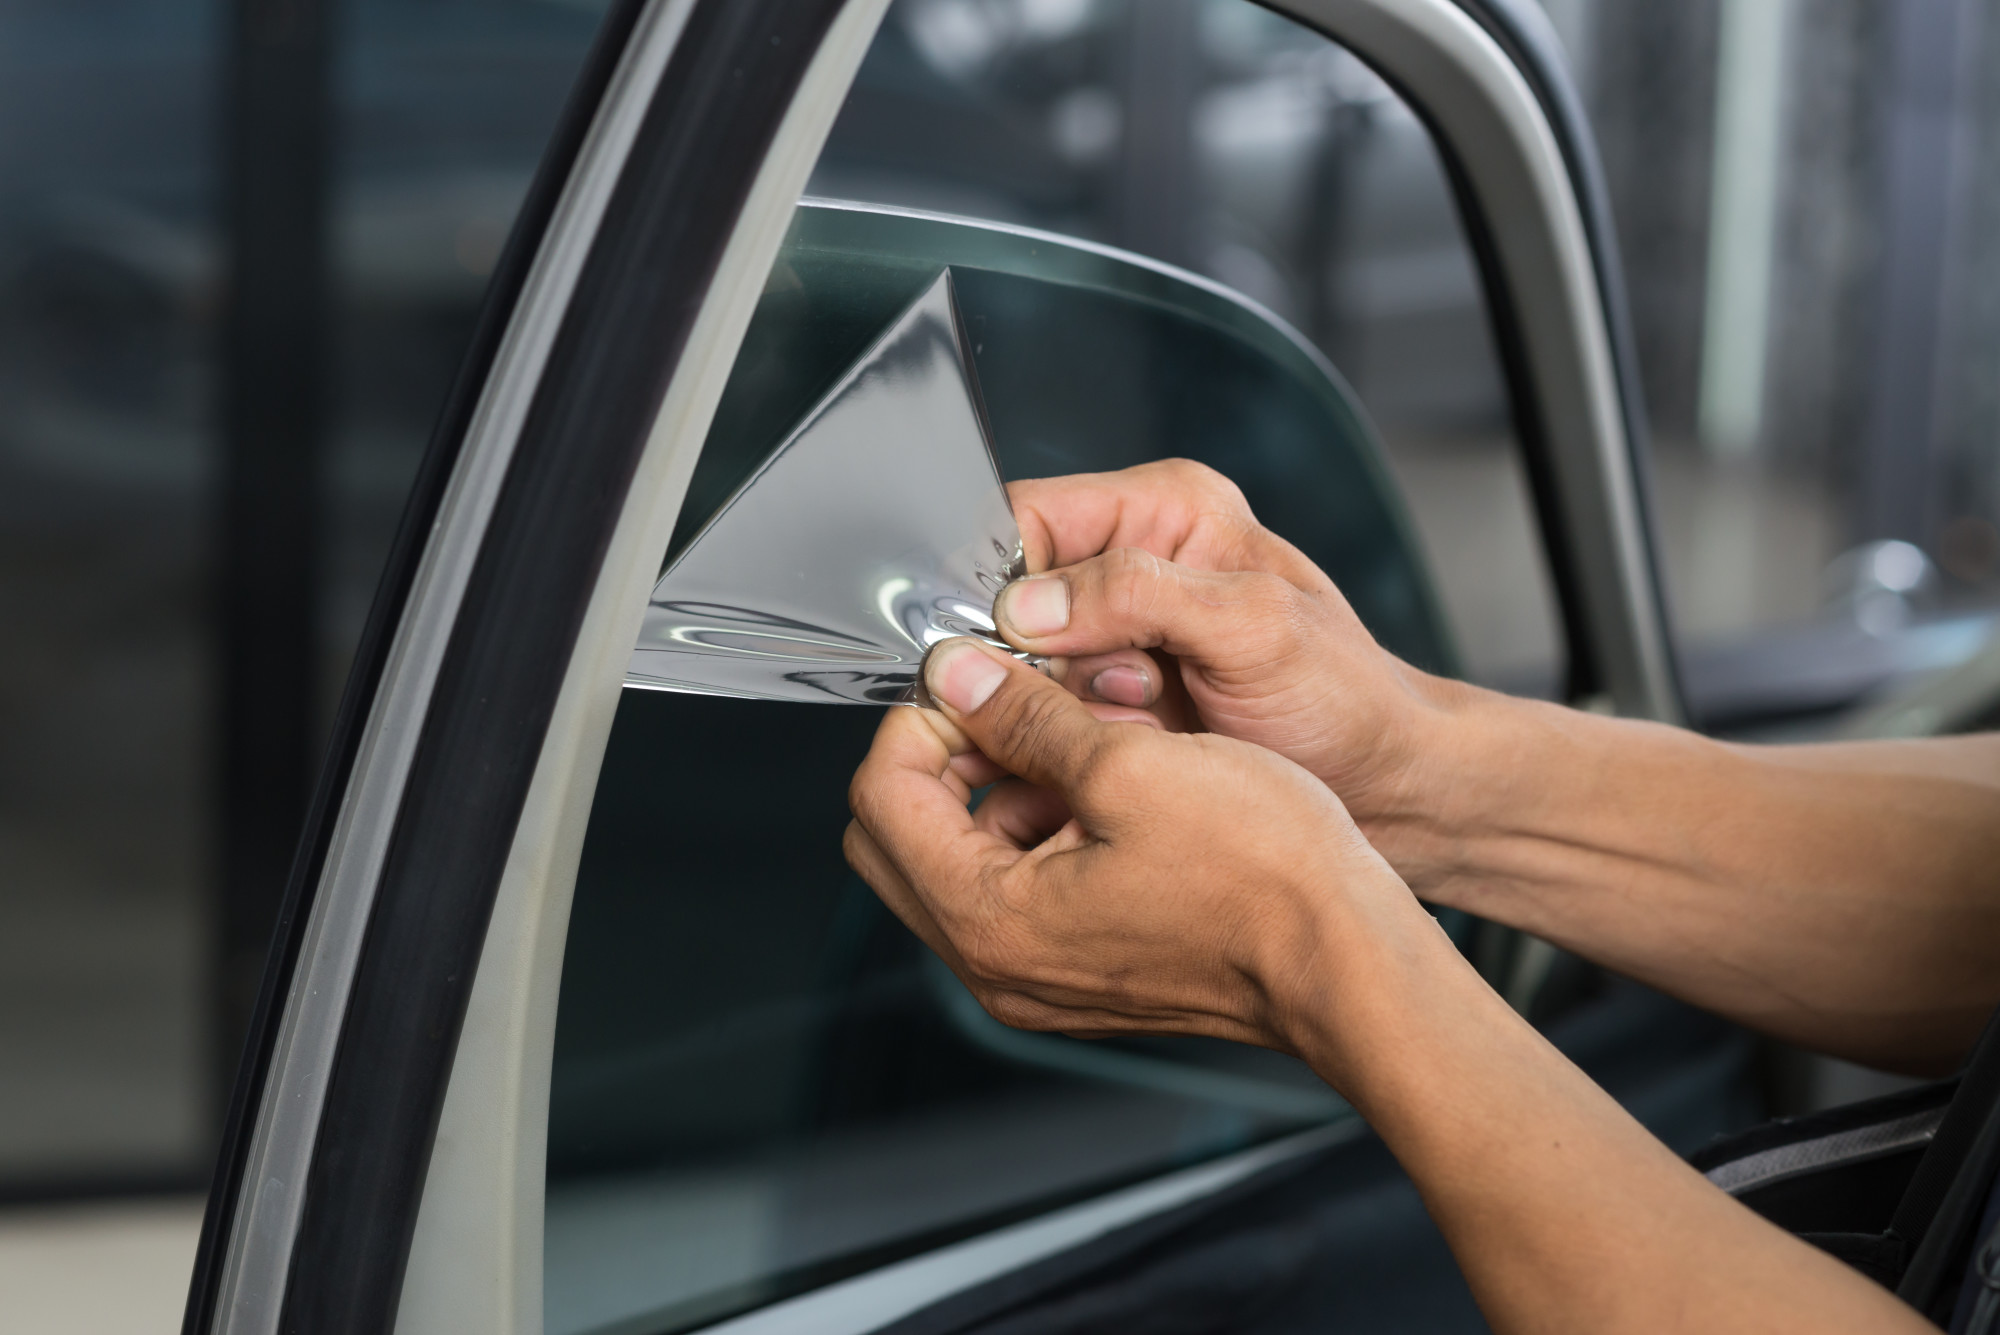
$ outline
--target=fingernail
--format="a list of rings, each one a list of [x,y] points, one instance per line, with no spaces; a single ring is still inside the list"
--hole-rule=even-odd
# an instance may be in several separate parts
[[[926,684],[932,694],[963,715],[975,712],[996,692],[1007,674],[1007,668],[968,640],[945,641],[931,653],[925,669]]]
[[[1142,708],[1150,702],[1151,684],[1149,676],[1143,669],[1126,666],[1114,666],[1099,673],[1092,679],[1091,690],[1101,699],[1109,703]]]
[[[1002,590],[996,608],[996,617],[1019,635],[1029,638],[1054,634],[1068,627],[1070,615],[1067,581],[1059,577],[1032,577],[1014,581]]]

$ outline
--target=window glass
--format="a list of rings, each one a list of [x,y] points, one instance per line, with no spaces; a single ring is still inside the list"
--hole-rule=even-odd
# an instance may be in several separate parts
[[[0,7],[0,602],[0,1160],[0,1196],[200,1184],[209,1162],[241,1031],[217,1017],[233,1009],[239,1022],[256,990],[261,948],[222,978],[217,885],[229,851],[216,789],[224,745],[219,670],[223,274],[229,263],[224,186],[232,7],[199,0],[25,0]],[[324,447],[314,464],[315,588],[287,591],[322,609],[317,657],[283,686],[329,718],[416,462],[464,349],[491,265],[598,22],[599,5],[558,0],[357,0],[331,9],[330,163],[290,165],[328,171],[331,244]],[[270,832],[279,870],[252,887],[265,923],[276,908],[293,832]],[[317,733],[296,759],[316,770]]]
[[[1665,7],[1638,0],[1549,0],[1602,151],[1628,279],[1651,425],[1667,583],[1697,717],[1722,728],[1852,704],[1906,676],[1959,660],[1979,645],[2000,592],[2000,406],[1990,369],[2000,348],[2000,227],[2000,31],[1987,6],[1879,6],[1856,0],[1697,0]]]
[[[1380,430],[1447,608],[1467,676],[1509,689],[1552,694],[1560,681],[1557,617],[1474,268],[1440,162],[1418,118],[1356,59],[1315,33],[1242,0],[897,0],[814,174],[811,192],[1026,223],[1119,246],[1208,275],[1264,304],[1314,340],[1354,387]]]
[[[0,872],[0,1181],[30,1192],[74,1180],[192,1179],[204,1151],[209,1104],[204,1055],[209,667],[206,622],[212,363],[199,316],[211,284],[215,33],[211,8],[156,0],[119,0],[99,6],[28,2],[0,10],[0,362]]]
[[[680,546],[911,299],[949,263],[1006,477],[1113,468],[1175,454],[1202,458],[1236,479],[1258,514],[1328,568],[1384,643],[1426,667],[1500,675],[1553,677],[1551,620],[1472,275],[1428,139],[1379,84],[1329,44],[1242,4],[903,3],[893,7],[813,179],[812,194],[939,210],[1107,241],[1217,277],[1299,325],[1303,340],[1254,305],[1193,280],[997,228],[807,202],[769,280],[691,486],[674,542]],[[591,816],[569,928],[552,1071],[545,1232],[545,1321],[551,1333],[681,1330],[1132,1181],[1349,1113],[1301,1064],[1265,1051],[1181,1039],[1088,1044],[999,1027],[843,864],[847,784],[880,718],[873,708],[777,704],[631,690],[622,699]],[[1512,552],[1520,587],[1491,570],[1436,599],[1425,569],[1492,564]],[[1492,597],[1543,629],[1471,644],[1499,624],[1453,615]],[[1382,470],[1375,431],[1354,409],[1379,392],[1393,475]],[[1325,352],[1358,366],[1358,398],[1325,369]],[[1416,492],[1414,527],[1399,512],[1396,481]],[[1292,127],[1277,142],[1256,139],[1271,115]]]
[[[879,711],[631,691],[622,702],[585,847],[564,966],[551,1094],[546,1287],[550,1330],[583,1332],[626,1320],[671,1330],[1095,1191],[1212,1156],[1347,1111],[1305,1068],[1276,1054],[1191,1040],[1096,1044],[1012,1032],[994,1022],[842,863],[846,784],[879,720]],[[1102,470],[1171,454],[1203,458],[1232,475],[1267,519],[1340,578],[1376,633],[1411,659],[1448,670],[1452,650],[1365,422],[1323,365],[1254,307],[1190,282],[1037,235],[845,206],[802,206],[750,331],[689,494],[680,541],[713,512],[851,361],[949,264],[1004,475]],[[774,797],[771,757],[783,753],[783,798]]]

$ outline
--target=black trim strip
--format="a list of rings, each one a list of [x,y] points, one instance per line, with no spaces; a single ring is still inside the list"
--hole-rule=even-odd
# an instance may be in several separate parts
[[[1916,1167],[1891,1222],[1890,1232],[1914,1248],[1896,1292],[1903,1300],[1941,1325],[1948,1324],[1959,1278],[1964,1274],[1996,1172],[2000,1172],[2000,1009],[1988,1021],[1959,1077],[1957,1092],[1925,1154]]]
[[[844,0],[699,0],[677,41],[598,232],[510,464],[444,656],[388,851],[326,1095],[281,1322],[285,1335],[382,1331],[393,1327],[432,1145],[490,912],[586,607],[655,416],[749,192],[795,91]]]
[[[183,1335],[204,1335],[214,1325],[217,1293],[259,1106],[307,922],[363,733],[428,537],[500,344],[570,172],[645,0],[617,0],[607,13],[557,125],[489,283],[471,342],[418,469],[384,567],[332,728],[328,751],[294,860],[235,1081],[214,1170],[183,1323]]]

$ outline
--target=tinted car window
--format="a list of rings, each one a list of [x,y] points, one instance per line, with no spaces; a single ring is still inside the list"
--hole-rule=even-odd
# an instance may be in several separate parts
[[[1384,644],[1423,667],[1537,684],[1556,679],[1553,623],[1470,264],[1430,140],[1386,88],[1332,44],[1243,3],[904,4],[893,6],[813,178],[812,194],[875,203],[803,205],[769,280],[692,481],[669,555],[679,550],[908,303],[950,267],[1004,477],[1022,479],[1192,456],[1234,478],[1259,516],[1328,569]],[[627,690],[618,710],[579,870],[562,977],[549,1108],[544,1293],[550,1332],[681,1330],[1133,1182],[1352,1113],[1300,1064],[1268,1052],[1183,1039],[1086,1044],[996,1024],[843,864],[846,788],[880,711]],[[1189,57],[1169,84],[1141,78],[1128,58],[1177,23]],[[1063,239],[1110,242],[1206,279]],[[1365,375],[1358,397],[1326,362],[1327,354]],[[971,214],[987,223],[953,222],[882,206]],[[1376,396],[1387,406],[1380,432],[1359,407]],[[1432,561],[1462,583],[1433,587]],[[1159,149],[1180,166],[1141,169]]]
[[[627,691],[599,782],[565,953],[551,1096],[545,1281],[551,1331],[583,1331],[640,1318],[647,1329],[677,1329],[1074,1199],[1349,1112],[1298,1062],[1267,1052],[1185,1039],[1089,1045],[1000,1027],[844,866],[845,789],[881,711]],[[1448,670],[1452,649],[1365,419],[1307,345],[1238,297],[1155,268],[1037,234],[813,203],[802,208],[749,333],[689,494],[675,546],[684,543],[903,306],[950,262],[1004,476],[1021,477],[1115,468],[1157,457],[1201,457],[1237,480],[1261,515],[1345,581],[1364,619],[1408,657]]]
[[[1112,244],[1205,274],[1261,302],[1303,332],[1335,362],[1374,417],[1447,606],[1468,676],[1509,690],[1553,694],[1563,674],[1555,605],[1472,257],[1439,156],[1420,118],[1360,61],[1322,35],[1242,0],[896,0],[813,175],[812,193],[1019,222]]]

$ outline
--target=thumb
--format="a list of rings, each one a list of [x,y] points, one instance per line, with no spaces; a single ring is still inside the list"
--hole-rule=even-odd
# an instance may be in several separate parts
[[[1201,572],[1134,548],[1119,548],[1064,569],[1015,581],[1002,590],[996,603],[995,621],[1008,641],[1051,657],[1083,657],[1124,648],[1157,649],[1206,663],[1242,650],[1259,629],[1283,632],[1296,625],[1308,595],[1279,575],[1262,571]]]
[[[974,638],[959,638],[938,643],[925,662],[925,685],[942,710],[987,757],[1011,773],[1066,797],[1074,809],[1096,760],[1113,744],[1115,724],[1100,721],[1078,697],[1026,664]]]

